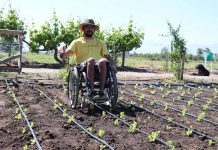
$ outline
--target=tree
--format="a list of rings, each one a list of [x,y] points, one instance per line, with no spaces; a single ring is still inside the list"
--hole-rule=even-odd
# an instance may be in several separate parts
[[[4,11],[3,7],[0,11],[0,29],[6,29],[15,30],[19,30],[23,32],[23,40],[25,40],[25,36],[27,33],[26,29],[27,29],[26,25],[25,24],[19,16],[16,10],[13,9],[9,3],[9,9],[7,13],[5,14],[4,15]],[[11,47],[11,44],[15,42],[16,42],[17,38],[18,37],[14,36],[1,35],[1,39],[0,39],[2,43],[9,43],[3,46],[6,51],[10,51],[11,53],[11,49],[16,49],[16,47]]]
[[[63,26],[59,20],[59,19],[57,16],[55,11],[54,10],[53,15],[49,22],[47,21],[42,25],[41,26],[39,30],[35,29],[34,28],[34,24],[33,22],[33,26],[30,31],[30,51],[38,53],[40,51],[48,51],[55,50],[54,55],[55,60],[59,62],[61,64],[63,64],[63,61],[59,60],[57,56],[58,49],[57,48],[60,44],[61,41],[60,40],[65,36],[60,36],[60,27]]]
[[[178,28],[176,29],[175,30],[169,22],[167,22],[170,31],[170,35],[172,36],[172,42],[173,50],[170,55],[171,59],[172,65],[171,67],[175,77],[176,77],[177,80],[183,80],[183,75],[184,65],[186,53],[186,42],[184,38],[179,35],[180,28],[180,24]]]
[[[161,49],[161,58],[165,60],[165,64],[164,65],[163,64],[164,70],[168,71],[168,66],[169,54],[169,50],[165,47]]]
[[[201,60],[203,60],[203,51],[205,51],[201,48],[198,48],[197,51],[197,58]]]
[[[116,56],[120,53],[122,53],[122,61],[121,66],[124,67],[125,61],[125,53],[134,49],[140,48],[142,41],[144,38],[144,33],[140,30],[137,31],[133,29],[135,28],[133,25],[133,20],[130,19],[128,23],[128,25],[127,29],[124,29],[120,27],[118,29],[112,28],[112,30],[111,32],[107,34],[106,43],[109,50],[112,54],[113,56],[118,57]]]

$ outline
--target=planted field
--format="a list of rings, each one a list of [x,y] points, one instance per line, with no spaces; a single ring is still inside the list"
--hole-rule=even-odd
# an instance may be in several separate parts
[[[39,79],[28,79],[22,78],[15,82],[11,80],[0,81],[0,105],[1,111],[0,118],[0,149],[91,149],[172,149],[218,149],[218,132],[217,128],[218,124],[218,90],[214,87],[199,86],[159,85],[119,85],[119,100],[116,107],[112,109],[108,106],[103,104],[99,105],[90,103],[85,106],[76,110],[69,108],[67,104],[66,87],[55,80]]]

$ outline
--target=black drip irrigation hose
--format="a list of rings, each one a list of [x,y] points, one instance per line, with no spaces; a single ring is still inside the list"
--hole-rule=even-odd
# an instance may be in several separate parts
[[[202,120],[206,121],[207,122],[217,126],[218,124],[218,123],[204,118]],[[135,95],[132,93],[124,91],[121,91],[124,93],[128,95],[133,96],[140,98],[140,96],[136,95]],[[174,111],[182,113],[182,111],[178,109],[174,108],[170,106],[168,106],[168,108]],[[194,118],[196,118],[198,117],[194,115],[189,113],[185,113],[186,115]],[[164,105],[160,103],[160,100],[159,103],[156,102],[157,105],[164,107]],[[153,101],[143,98],[141,98],[142,100],[151,102]]]
[[[129,123],[124,120],[120,118],[108,111],[98,105],[91,101],[87,100],[88,101],[92,104],[97,107],[103,111],[104,111],[113,117],[117,119],[124,124],[129,127],[131,126]],[[168,147],[169,148],[172,146],[170,145],[163,140],[159,138],[156,139],[156,140],[161,143]],[[137,128],[136,127],[136,131],[143,134],[144,135],[148,136],[149,134],[148,133]]]
[[[22,109],[22,108],[19,103],[16,97],[14,97],[14,99],[20,110],[23,116],[24,117],[28,127],[36,143],[38,150],[42,150],[42,148],[33,130],[28,119],[26,115]],[[6,78],[5,81],[10,92],[14,94],[10,88],[9,84]]]
[[[200,136],[204,137],[213,141],[217,143],[218,141],[214,139],[214,138],[209,135],[205,133],[203,133],[197,130],[198,129],[190,128],[186,127],[186,126],[174,121],[172,121],[168,119],[167,118],[167,117],[162,116],[159,114],[155,112],[153,112],[145,108],[141,108],[140,106],[133,104],[130,103],[124,100],[119,99],[120,102],[130,105],[136,108],[149,113],[164,120],[164,121],[172,123],[172,124],[185,129],[190,130],[194,133]]]
[[[214,102],[213,101],[213,105],[218,106],[218,104]],[[198,98],[198,101],[203,102],[205,102],[205,100],[199,100]],[[192,88],[193,88],[193,87],[189,87]],[[192,97],[187,97],[190,98]],[[194,89],[195,89],[196,88],[194,88]]]
[[[167,86],[179,86],[190,87],[194,87],[203,86],[201,85],[206,86],[210,86],[213,84],[207,83],[209,84],[204,83],[206,84],[195,84],[189,83],[185,84],[181,83],[176,83],[178,84],[167,84]],[[146,83],[141,82],[139,83],[137,83],[137,85],[142,86],[150,86],[150,85],[159,87],[162,86],[166,86],[166,84],[158,82],[156,83],[150,83],[144,82]],[[124,81],[122,82],[117,82],[121,85],[136,85],[136,83],[128,83]]]
[[[218,113],[218,110],[216,109],[214,109],[210,107],[206,110],[213,111],[217,111]],[[175,100],[177,101],[188,104],[188,102],[183,100]],[[191,104],[194,106],[202,108],[202,106],[198,104]],[[142,90],[140,88],[134,87],[135,88],[139,90]],[[173,97],[169,96],[167,97],[173,99]],[[160,94],[162,93],[158,92],[159,95],[162,95]],[[198,101],[198,100],[197,99],[197,101]]]
[[[73,122],[74,123],[86,133],[90,136],[98,141],[103,144],[107,146],[110,150],[114,150],[115,149],[111,146],[105,141],[101,139],[94,135],[81,125],[75,120],[75,118],[72,120]],[[56,103],[50,98],[41,90],[33,86],[29,85],[31,87],[39,92],[43,95],[54,104]],[[62,113],[66,113],[67,116],[70,117],[66,112],[64,112],[64,110],[59,106],[57,106],[58,108]]]

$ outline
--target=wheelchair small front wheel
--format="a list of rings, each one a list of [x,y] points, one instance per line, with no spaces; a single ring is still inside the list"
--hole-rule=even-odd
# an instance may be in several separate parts
[[[79,91],[79,82],[77,70],[73,68],[70,68],[68,76],[68,103],[72,108],[76,108],[78,103]]]

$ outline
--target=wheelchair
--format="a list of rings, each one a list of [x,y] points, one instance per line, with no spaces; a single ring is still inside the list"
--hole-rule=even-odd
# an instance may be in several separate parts
[[[106,94],[107,99],[94,99],[94,97],[90,97],[88,93],[90,92],[90,85],[87,77],[86,68],[87,66],[74,65],[69,68],[68,79],[68,104],[73,108],[77,108],[78,103],[79,104],[83,107],[84,103],[90,101],[91,101],[95,103],[100,103],[109,102],[110,107],[114,107],[116,105],[118,96],[118,84],[116,74],[113,69],[112,70],[108,62],[107,65],[107,73],[105,85],[104,90],[105,96]],[[96,94],[96,96],[99,92],[100,86],[100,82],[99,77],[98,79],[99,74],[97,66],[95,66],[95,73],[94,90]]]

